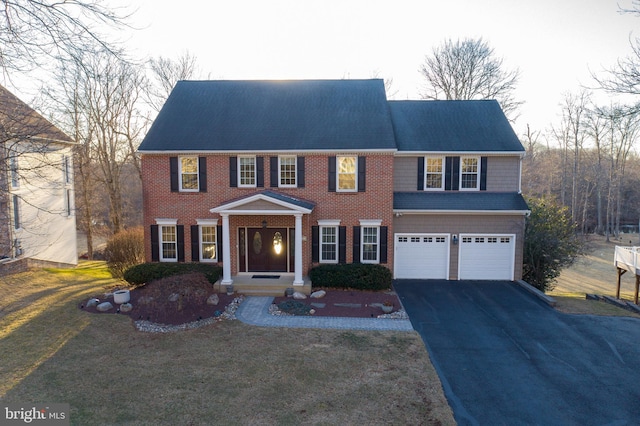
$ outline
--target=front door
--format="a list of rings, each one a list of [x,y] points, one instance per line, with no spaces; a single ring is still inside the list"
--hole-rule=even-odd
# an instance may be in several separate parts
[[[288,234],[286,228],[247,228],[246,248],[248,272],[287,272],[287,258],[289,253],[288,242]]]

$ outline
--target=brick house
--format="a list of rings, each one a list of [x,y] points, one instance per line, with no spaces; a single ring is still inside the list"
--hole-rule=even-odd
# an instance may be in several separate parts
[[[77,266],[76,224],[74,202],[73,161],[72,149],[74,144],[69,137],[5,88],[0,85],[0,275],[24,270],[30,266]]]
[[[248,278],[280,277],[295,287],[303,285],[310,269],[320,263],[379,263],[392,270],[395,278],[494,279],[515,280],[521,278],[524,222],[528,208],[520,193],[520,169],[524,150],[496,101],[387,101],[382,80],[240,81],[182,81],[177,84],[139,148],[142,159],[145,238],[147,261],[222,263],[224,285]]]

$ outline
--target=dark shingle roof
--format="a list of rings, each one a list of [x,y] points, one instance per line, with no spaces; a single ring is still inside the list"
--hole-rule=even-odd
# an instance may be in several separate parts
[[[400,210],[423,211],[494,211],[516,211],[523,212],[529,210],[528,206],[522,195],[514,192],[506,193],[498,193],[481,191],[477,192],[444,191],[444,192],[394,192],[393,210]]]
[[[316,204],[310,201],[308,201],[297,198],[281,193],[269,190],[265,190],[260,193],[271,198],[289,203],[309,210],[313,210]]]
[[[498,102],[494,100],[448,101],[389,101],[398,151],[425,152],[510,152],[525,151],[500,107]]]
[[[308,80],[286,81],[179,81],[138,149],[141,151],[237,151],[290,150],[395,150],[395,143],[383,81],[375,80]]]
[[[5,88],[0,85],[0,143],[10,139],[23,140],[35,138],[51,141],[70,143],[72,142],[71,138]]]

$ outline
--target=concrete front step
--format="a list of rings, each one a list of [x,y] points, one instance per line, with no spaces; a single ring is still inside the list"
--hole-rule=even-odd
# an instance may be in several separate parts
[[[294,292],[295,290],[307,295],[311,294],[311,281],[305,280],[304,286],[294,286],[292,283],[292,278],[285,278],[276,280],[272,279],[253,279],[241,276],[239,277],[232,277],[233,283],[233,292],[248,296],[269,296],[276,297],[285,295],[288,288],[292,288]],[[227,287],[219,282],[215,286],[218,292],[226,292]]]

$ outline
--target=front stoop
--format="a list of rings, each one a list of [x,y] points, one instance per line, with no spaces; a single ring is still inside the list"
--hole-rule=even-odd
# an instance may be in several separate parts
[[[304,285],[300,286],[293,286],[293,275],[283,275],[278,278],[253,278],[249,275],[232,276],[233,285],[233,289],[235,293],[247,296],[268,296],[277,297],[285,295],[287,288],[291,288],[295,291],[300,292],[307,295],[311,294],[311,282],[306,276],[304,279]],[[214,286],[217,291],[223,293],[228,289],[218,281]]]

